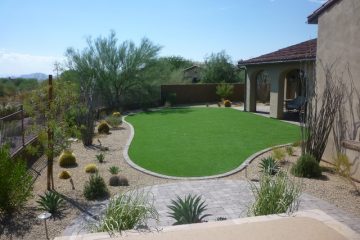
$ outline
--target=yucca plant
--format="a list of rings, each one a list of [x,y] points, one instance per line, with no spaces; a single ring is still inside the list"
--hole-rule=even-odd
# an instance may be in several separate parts
[[[105,155],[102,153],[95,155],[96,158],[99,163],[103,163],[105,158]]]
[[[44,195],[39,195],[40,199],[36,201],[39,205],[39,209],[42,210],[46,211],[54,215],[55,214],[59,214],[64,206],[64,199],[57,193],[53,191],[49,191],[44,193],[46,194]]]
[[[259,162],[260,172],[261,172],[265,174],[274,175],[278,172],[280,168],[277,162],[274,158],[270,156],[271,157],[263,158],[262,157],[260,164]]]
[[[203,222],[206,217],[211,216],[211,214],[203,214],[207,210],[207,206],[204,201],[201,200],[201,196],[193,195],[189,194],[183,199],[177,196],[176,200],[172,200],[171,205],[167,205],[171,212],[168,212],[168,216],[176,220],[175,225],[198,223]]]
[[[135,190],[124,193],[122,193],[116,197],[110,200],[109,204],[106,209],[104,215],[100,219],[99,223],[90,226],[91,232],[103,232],[105,231],[111,234],[120,233],[124,230],[133,229],[137,226],[141,225],[145,225],[149,219],[153,219],[158,221],[159,216],[154,205],[153,198],[148,192],[141,190]]]
[[[115,175],[119,173],[120,172],[120,168],[116,166],[112,166],[110,167],[109,167],[108,171],[113,175]]]

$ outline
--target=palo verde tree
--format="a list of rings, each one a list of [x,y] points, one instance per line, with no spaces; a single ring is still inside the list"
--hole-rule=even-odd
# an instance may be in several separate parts
[[[91,145],[93,135],[95,111],[99,101],[103,100],[108,108],[119,108],[130,91],[140,87],[145,83],[141,73],[148,67],[149,63],[157,57],[160,47],[155,45],[146,38],[142,39],[138,47],[131,41],[126,41],[119,44],[115,33],[113,30],[107,38],[99,37],[93,41],[90,37],[87,41],[88,46],[81,51],[69,48],[66,53],[69,69],[77,72],[80,89],[80,97],[84,104],[87,110],[83,119],[83,141],[85,145]]]
[[[44,81],[40,87],[32,92],[24,102],[24,108],[26,113],[30,115],[34,123],[30,130],[36,132],[38,135],[40,146],[44,150],[47,157],[47,189],[49,190],[54,189],[53,170],[53,158],[63,150],[69,147],[69,142],[66,140],[77,131],[66,122],[65,114],[72,105],[74,105],[78,98],[75,84],[64,80],[59,79],[57,80],[48,82]],[[38,150],[29,148],[29,150]]]

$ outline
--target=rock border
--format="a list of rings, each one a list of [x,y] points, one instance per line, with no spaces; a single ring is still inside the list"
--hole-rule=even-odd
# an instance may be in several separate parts
[[[123,150],[123,156],[126,162],[133,168],[143,173],[153,176],[166,179],[179,180],[202,180],[222,178],[228,176],[232,175],[241,171],[248,167],[251,162],[260,155],[261,155],[274,149],[283,147],[291,145],[293,143],[281,144],[283,145],[278,145],[264,149],[255,153],[250,156],[240,165],[236,168],[228,172],[220,174],[208,176],[198,177],[179,177],[166,175],[154,172],[146,169],[140,166],[133,162],[128,154],[129,147],[134,137],[135,133],[134,127],[128,122],[124,119],[129,115],[135,115],[135,113],[132,113],[122,117],[122,121],[127,124],[130,128],[130,134],[129,138],[126,143]]]

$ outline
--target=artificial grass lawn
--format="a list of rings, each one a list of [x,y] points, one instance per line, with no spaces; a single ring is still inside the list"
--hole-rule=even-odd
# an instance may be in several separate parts
[[[240,111],[228,108],[177,108],[137,114],[126,118],[134,127],[135,135],[129,150],[129,156],[136,164],[151,171],[167,175],[185,177],[208,176],[227,172],[237,167],[248,157],[258,151],[273,146],[297,141],[301,138],[298,126]]]

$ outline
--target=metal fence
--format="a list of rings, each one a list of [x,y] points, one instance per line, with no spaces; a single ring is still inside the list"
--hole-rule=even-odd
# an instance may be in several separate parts
[[[36,131],[33,130],[33,123],[32,119],[25,114],[22,104],[15,113],[13,113],[0,118],[0,146],[7,144],[10,148],[10,152],[12,156],[23,149],[27,145],[33,141],[37,136]]]

